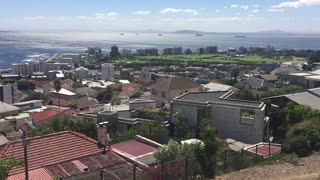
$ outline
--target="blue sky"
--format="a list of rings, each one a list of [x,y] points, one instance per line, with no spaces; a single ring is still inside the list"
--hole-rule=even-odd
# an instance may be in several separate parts
[[[129,30],[145,30],[149,29],[171,31],[185,29],[219,32],[249,32],[269,30],[281,30],[293,32],[305,32],[320,33],[320,0],[2,0],[0,10],[0,30],[35,30],[104,31]]]

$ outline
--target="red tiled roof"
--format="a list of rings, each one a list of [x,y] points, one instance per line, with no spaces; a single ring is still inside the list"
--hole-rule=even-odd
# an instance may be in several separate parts
[[[123,96],[130,95],[138,91],[138,89],[137,85],[131,84],[124,84],[122,87],[121,93],[120,91],[118,94],[119,96]]]
[[[90,138],[80,133],[69,131],[65,131],[63,132],[55,133],[47,135],[31,138],[30,146],[28,144],[28,157],[29,169],[30,171],[48,165],[78,158],[102,152],[96,145],[96,140]],[[23,160],[24,155],[23,152],[23,146],[21,141],[16,141],[12,142],[9,142],[1,146],[0,147],[0,157],[7,156],[12,156]],[[24,172],[24,166],[15,168],[10,171],[10,175],[19,173]]]
[[[50,109],[52,110],[47,110],[40,112],[36,112],[31,114],[32,119],[36,122],[34,123],[42,124],[47,123],[51,120],[58,115],[61,117],[64,117],[64,115],[68,115],[77,113],[77,111],[73,109]]]
[[[151,89],[152,88],[164,91],[180,90],[194,88],[200,88],[200,85],[195,83],[191,80],[186,78],[177,76],[178,77],[160,78],[159,77],[158,82],[152,85],[151,84]]]
[[[133,158],[150,153],[156,151],[158,148],[141,142],[136,140],[131,140],[129,141],[128,141],[112,145],[111,147],[115,152],[118,151],[123,154],[128,156],[129,158]]]
[[[38,169],[37,169],[29,171],[28,175],[30,180],[53,180],[53,178],[48,171],[44,168],[40,168]],[[25,178],[25,174],[24,172],[22,173],[16,174],[8,177],[7,180],[21,180],[19,179],[24,180]]]

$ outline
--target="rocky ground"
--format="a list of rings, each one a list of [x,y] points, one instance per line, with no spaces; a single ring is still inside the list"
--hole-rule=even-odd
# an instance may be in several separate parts
[[[221,180],[225,180],[229,179],[231,180],[238,179],[249,180],[272,179],[297,180],[305,180],[303,179],[311,180],[315,179],[316,180],[320,180],[320,154],[316,154],[305,158],[291,158],[284,160],[277,160],[270,165],[259,165],[252,167],[239,171],[226,174],[217,177],[215,178]]]

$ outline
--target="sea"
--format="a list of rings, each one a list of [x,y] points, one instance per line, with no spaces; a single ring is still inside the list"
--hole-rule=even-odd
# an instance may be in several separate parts
[[[75,52],[83,52],[89,47],[100,47],[105,53],[110,51],[110,47],[113,45],[117,45],[121,51],[122,48],[134,50],[141,48],[158,48],[160,51],[165,48],[180,46],[184,49],[190,48],[194,50],[201,47],[212,46],[218,46],[218,50],[225,50],[229,48],[249,47],[272,46],[277,49],[307,49],[320,50],[320,36],[291,36],[269,35],[248,35],[245,37],[235,37],[229,34],[223,35],[210,35],[196,36],[193,34],[163,34],[160,36],[156,33],[134,33],[88,32],[0,32],[0,69],[9,68],[12,63],[17,63],[38,60],[43,60],[47,59],[53,55],[58,53]]]

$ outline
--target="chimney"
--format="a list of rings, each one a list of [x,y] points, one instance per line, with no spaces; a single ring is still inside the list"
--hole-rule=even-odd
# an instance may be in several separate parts
[[[97,146],[100,148],[104,148],[103,152],[101,153],[105,154],[106,152],[106,148],[108,145],[109,138],[109,134],[107,132],[107,126],[108,122],[100,122],[102,123],[98,123],[98,141]]]

